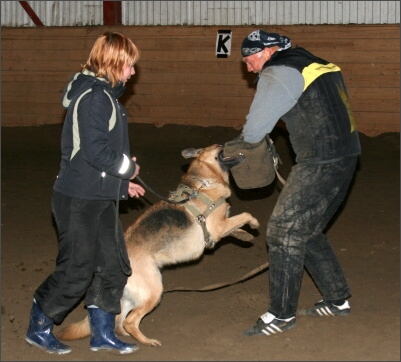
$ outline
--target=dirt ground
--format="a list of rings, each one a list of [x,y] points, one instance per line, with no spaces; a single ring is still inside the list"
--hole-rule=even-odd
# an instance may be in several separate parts
[[[270,337],[245,337],[240,333],[254,324],[257,318],[266,311],[268,300],[268,269],[245,281],[218,290],[203,292],[173,292],[164,294],[160,305],[142,321],[141,327],[145,334],[163,342],[161,347],[142,347],[133,354],[120,356],[105,352],[90,352],[88,339],[70,342],[73,352],[63,356],[51,355],[29,346],[24,339],[28,324],[33,292],[53,269],[57,250],[57,241],[50,208],[52,185],[58,170],[61,125],[1,129],[1,220],[2,224],[1,245],[1,361],[193,361],[197,360],[244,361],[258,360],[277,361],[400,361],[400,321],[399,316],[400,246],[400,137],[399,133],[388,133],[375,137],[360,136],[363,152],[352,188],[344,206],[330,226],[328,232],[354,293],[350,300],[352,312],[349,317],[326,318],[298,317],[296,329]],[[245,243],[232,238],[223,239],[214,250],[205,254],[199,261],[165,269],[163,275],[165,289],[180,287],[199,288],[217,283],[234,281],[268,260],[264,234],[267,221],[279,193],[277,183],[262,189],[249,191],[239,190],[232,184],[231,215],[247,210],[260,220],[261,226],[252,243]],[[190,147],[201,147],[230,140],[239,134],[237,130],[219,127],[169,126],[159,127],[131,124],[130,129],[132,153],[137,156],[143,180],[164,197],[176,187],[188,161],[182,158],[180,150]],[[125,229],[151,204],[159,199],[148,191],[145,198],[120,204],[121,219]],[[278,130],[272,135],[283,163],[279,171],[286,178],[293,161],[286,134]],[[305,272],[298,308],[307,308],[320,299],[319,291]],[[70,313],[62,325],[79,320],[86,314],[81,304]],[[134,341],[127,336],[124,341]]]

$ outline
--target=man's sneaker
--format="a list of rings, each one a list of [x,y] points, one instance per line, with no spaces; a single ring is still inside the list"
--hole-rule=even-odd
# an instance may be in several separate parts
[[[301,315],[308,315],[317,317],[322,316],[346,316],[350,314],[350,306],[347,300],[341,305],[336,305],[331,302],[321,300],[314,305],[314,307],[308,309],[302,310],[298,313]]]
[[[255,325],[241,334],[248,336],[261,335],[265,335],[269,336],[278,333],[280,333],[293,328],[296,326],[296,321],[295,316],[287,319],[280,319],[276,318],[272,313],[267,312],[258,319]]]

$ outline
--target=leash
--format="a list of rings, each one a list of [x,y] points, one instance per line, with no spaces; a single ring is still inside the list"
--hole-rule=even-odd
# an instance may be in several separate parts
[[[218,283],[210,285],[200,288],[196,289],[190,288],[180,287],[164,290],[164,293],[167,293],[177,291],[184,291],[193,292],[191,291],[201,292],[215,290],[219,289],[239,283],[249,279],[254,276],[266,270],[267,270],[268,266],[269,266],[269,262],[267,262],[263,264],[252,270],[241,277],[230,282],[222,283]]]
[[[277,177],[283,186],[284,186],[286,182],[284,178],[281,175],[278,170],[278,165],[283,163],[282,162],[281,159],[279,155],[275,149],[273,141],[271,139],[267,133],[265,137],[268,145],[268,150],[272,158],[275,171]]]
[[[278,170],[278,165],[279,159],[274,159],[275,169],[276,174],[279,180],[283,186],[284,186],[286,182],[285,180],[281,175]],[[281,161],[280,162],[281,164]]]
[[[174,204],[183,204],[189,201],[192,197],[191,196],[193,195],[189,195],[187,199],[185,199],[178,201],[173,200],[162,196],[152,189],[148,184],[144,182],[142,178],[138,176],[136,176],[136,179],[140,182],[141,182],[143,186],[157,197],[164,201]]]
[[[117,248],[119,259],[120,266],[123,272],[126,276],[130,276],[132,274],[132,270],[130,264],[129,259],[126,248],[124,238],[119,236],[120,225],[119,214],[119,196],[121,184],[121,179],[119,179],[118,190],[115,206],[116,210],[115,221],[115,228],[114,232],[115,236],[115,240],[117,244]]]

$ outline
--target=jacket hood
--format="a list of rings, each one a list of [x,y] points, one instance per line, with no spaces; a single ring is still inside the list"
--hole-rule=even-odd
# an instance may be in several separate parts
[[[96,77],[94,73],[85,69],[83,71],[75,74],[72,79],[65,88],[63,93],[62,104],[64,108],[68,108],[72,100],[85,91],[91,88],[95,85],[103,85],[106,90],[112,95],[116,98],[118,98],[124,93],[125,89],[124,85],[120,81],[113,89],[107,79],[103,78]]]

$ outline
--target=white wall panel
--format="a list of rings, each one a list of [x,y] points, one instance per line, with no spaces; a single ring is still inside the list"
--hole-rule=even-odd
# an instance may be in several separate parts
[[[132,26],[183,25],[205,26],[222,25],[238,26],[243,25],[279,25],[316,24],[400,24],[400,1],[394,1],[122,1],[122,24]],[[103,25],[103,1],[28,1],[31,7],[46,26],[80,26]],[[35,26],[18,1],[1,1],[1,26],[13,26],[30,27]]]
[[[45,26],[78,26],[101,25],[103,22],[103,1],[28,1],[28,3]],[[34,27],[35,25],[18,1],[1,1],[1,26],[7,26],[16,27],[23,26]]]

